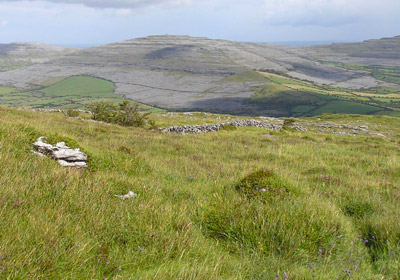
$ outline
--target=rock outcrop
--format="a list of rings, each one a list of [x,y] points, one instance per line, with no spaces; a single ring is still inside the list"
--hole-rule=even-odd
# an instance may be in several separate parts
[[[54,146],[45,142],[46,137],[43,136],[38,138],[36,142],[32,144],[37,151],[32,151],[32,153],[41,156],[48,156],[55,160],[62,166],[66,167],[83,168],[87,168],[87,155],[81,152],[79,148],[73,149],[69,147],[63,142],[58,143]]]

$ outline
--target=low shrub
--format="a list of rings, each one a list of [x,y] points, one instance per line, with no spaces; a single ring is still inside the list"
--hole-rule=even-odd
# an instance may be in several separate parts
[[[284,122],[282,128],[284,129],[291,128],[291,127],[296,121],[296,119],[292,118],[288,118],[284,119]]]
[[[79,116],[79,112],[75,110],[71,109],[69,109],[65,112],[68,117],[77,117]]]
[[[109,123],[114,123],[123,126],[144,127],[148,125],[151,128],[155,128],[156,126],[154,121],[148,119],[150,112],[142,113],[139,112],[139,105],[130,103],[129,101],[125,100],[117,106],[110,103],[102,102],[96,102],[89,105],[87,107],[92,113],[92,117],[94,120],[101,121]]]

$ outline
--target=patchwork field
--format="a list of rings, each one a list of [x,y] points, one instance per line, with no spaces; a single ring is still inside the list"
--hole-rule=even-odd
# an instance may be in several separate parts
[[[400,116],[400,91],[393,89],[383,93],[383,89],[371,89],[367,91],[358,91],[332,87],[325,85],[318,85],[305,81],[296,80],[291,78],[276,74],[263,72],[258,73],[262,75],[269,81],[263,86],[254,88],[254,93],[250,100],[253,103],[265,108],[280,108],[283,115],[292,116],[313,116],[324,113],[384,114]]]

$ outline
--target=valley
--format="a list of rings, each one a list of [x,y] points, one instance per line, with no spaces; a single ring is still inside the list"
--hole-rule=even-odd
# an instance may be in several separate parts
[[[15,106],[66,108],[84,108],[89,99],[115,101],[125,98],[162,109],[176,111],[198,111],[259,116],[311,116],[323,113],[349,113],[399,116],[400,92],[400,59],[396,55],[400,37],[395,37],[349,44],[337,44],[308,47],[298,47],[256,43],[249,43],[172,35],[168,36],[150,36],[82,50],[71,49],[49,52],[48,56],[22,63],[13,62],[7,57],[19,55],[24,51],[16,51],[16,45],[12,51],[4,47],[0,62],[5,68],[0,74],[0,105]],[[77,76],[107,81],[113,84],[113,90],[106,98],[103,93],[93,96],[85,95],[67,81]],[[61,86],[66,88],[70,97],[66,97],[64,93],[48,92]],[[26,54],[25,57],[37,57],[49,51],[41,50]]]

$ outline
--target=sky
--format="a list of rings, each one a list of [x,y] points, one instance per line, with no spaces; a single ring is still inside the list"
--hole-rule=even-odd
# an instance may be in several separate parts
[[[99,45],[152,35],[186,35],[238,41],[256,42],[323,41],[353,42],[400,35],[400,0],[49,0],[45,1],[41,0],[0,0],[0,43],[23,42],[37,42],[70,46]]]

